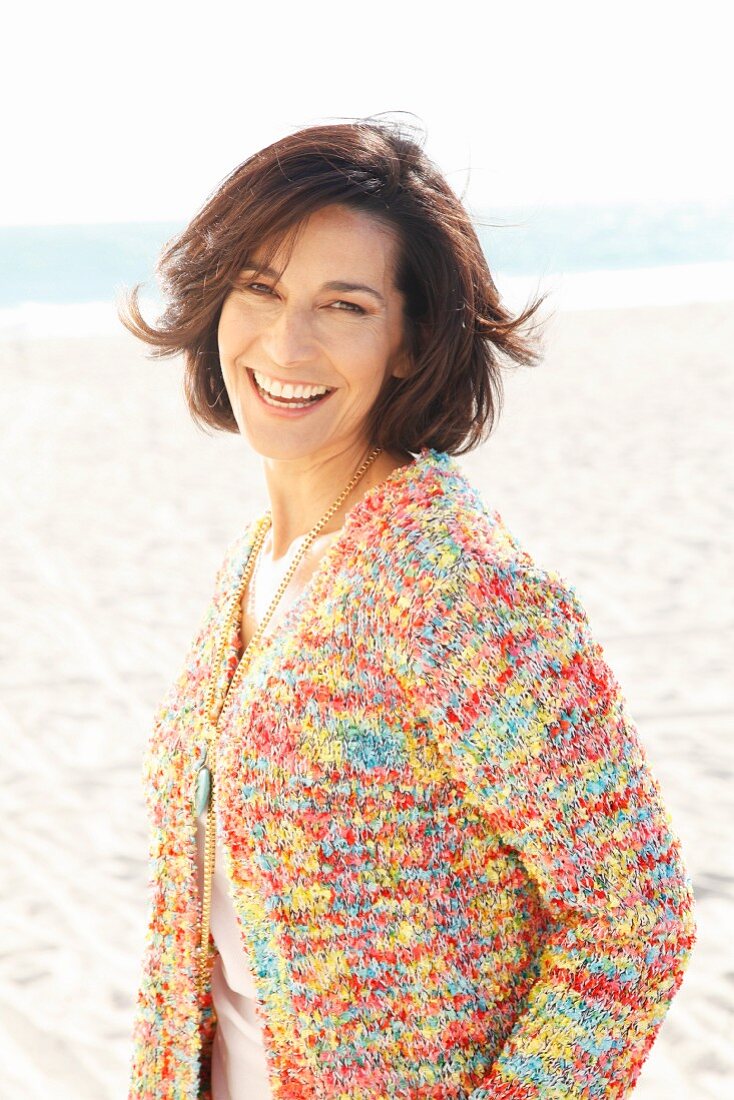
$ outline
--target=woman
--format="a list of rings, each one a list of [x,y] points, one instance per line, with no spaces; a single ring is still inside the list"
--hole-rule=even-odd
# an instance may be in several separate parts
[[[226,550],[205,615],[178,677],[156,714],[142,772],[151,827],[151,910],[135,1021],[130,1097],[368,1100],[391,1097],[546,1099],[626,1096],[635,1081],[685,969],[695,935],[692,893],[679,845],[619,687],[572,585],[537,564],[468,481],[454,457],[480,442],[501,402],[500,357],[531,365],[539,353],[522,330],[541,302],[513,318],[502,305],[467,213],[418,144],[396,126],[369,121],[303,129],[239,165],[162,257],[168,305],[156,328],[142,320],[134,295],[125,325],[164,355],[184,352],[188,402],[197,421],[242,434],[261,457],[270,504]]]

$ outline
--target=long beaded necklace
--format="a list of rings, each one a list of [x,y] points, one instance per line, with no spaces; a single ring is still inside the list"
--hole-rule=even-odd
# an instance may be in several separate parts
[[[204,877],[201,908],[201,931],[199,947],[198,991],[203,997],[209,978],[209,945],[212,883],[215,857],[217,784],[215,780],[217,744],[223,717],[262,637],[276,607],[299,564],[321,529],[338,509],[356,484],[383,449],[378,447],[372,450],[339,496],[309,532],[282,580],[266,613],[246,647],[227,690],[219,714],[214,715],[214,698],[218,672],[223,666],[225,650],[232,635],[237,617],[241,612],[241,602],[272,519],[271,511],[267,511],[255,538],[242,579],[234,595],[208,685],[205,703],[209,723],[203,744],[198,747],[195,760],[196,774],[193,808],[197,818],[207,809],[205,837]]]

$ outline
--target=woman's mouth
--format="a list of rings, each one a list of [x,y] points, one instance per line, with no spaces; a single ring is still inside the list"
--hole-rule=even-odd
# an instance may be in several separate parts
[[[262,405],[273,411],[286,416],[300,416],[308,413],[308,411],[326,402],[334,391],[333,389],[309,399],[276,397],[266,391],[257,383],[253,371],[248,369],[252,387]]]

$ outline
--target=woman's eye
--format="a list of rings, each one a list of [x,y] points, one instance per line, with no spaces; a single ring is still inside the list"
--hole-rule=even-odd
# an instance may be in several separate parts
[[[366,311],[360,306],[355,303],[346,302],[346,301],[341,300],[333,304],[338,305],[348,306],[348,311],[354,311],[358,313],[365,313]]]
[[[343,300],[339,300],[332,305],[339,307],[339,311],[353,312],[357,314],[365,314],[366,310],[358,304]],[[266,295],[272,294],[272,289],[265,284],[255,283],[247,283],[240,288],[243,290],[251,290],[259,295],[264,291]],[[347,307],[345,309],[340,307]]]

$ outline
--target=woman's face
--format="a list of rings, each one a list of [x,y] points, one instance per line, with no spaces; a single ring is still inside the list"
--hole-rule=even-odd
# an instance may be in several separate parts
[[[364,423],[387,374],[407,374],[408,362],[402,353],[404,299],[393,283],[398,244],[390,228],[367,214],[335,203],[308,216],[279,282],[273,270],[256,278],[253,268],[241,268],[237,284],[223,303],[218,329],[218,347],[225,385],[240,432],[261,455],[273,458],[326,455],[353,446],[365,446]],[[333,392],[299,409],[259,395],[255,377],[272,387],[275,382],[328,388]],[[296,390],[291,405],[303,404],[307,396]],[[272,262],[278,270],[284,258],[280,250]],[[257,250],[249,262],[261,259]]]

